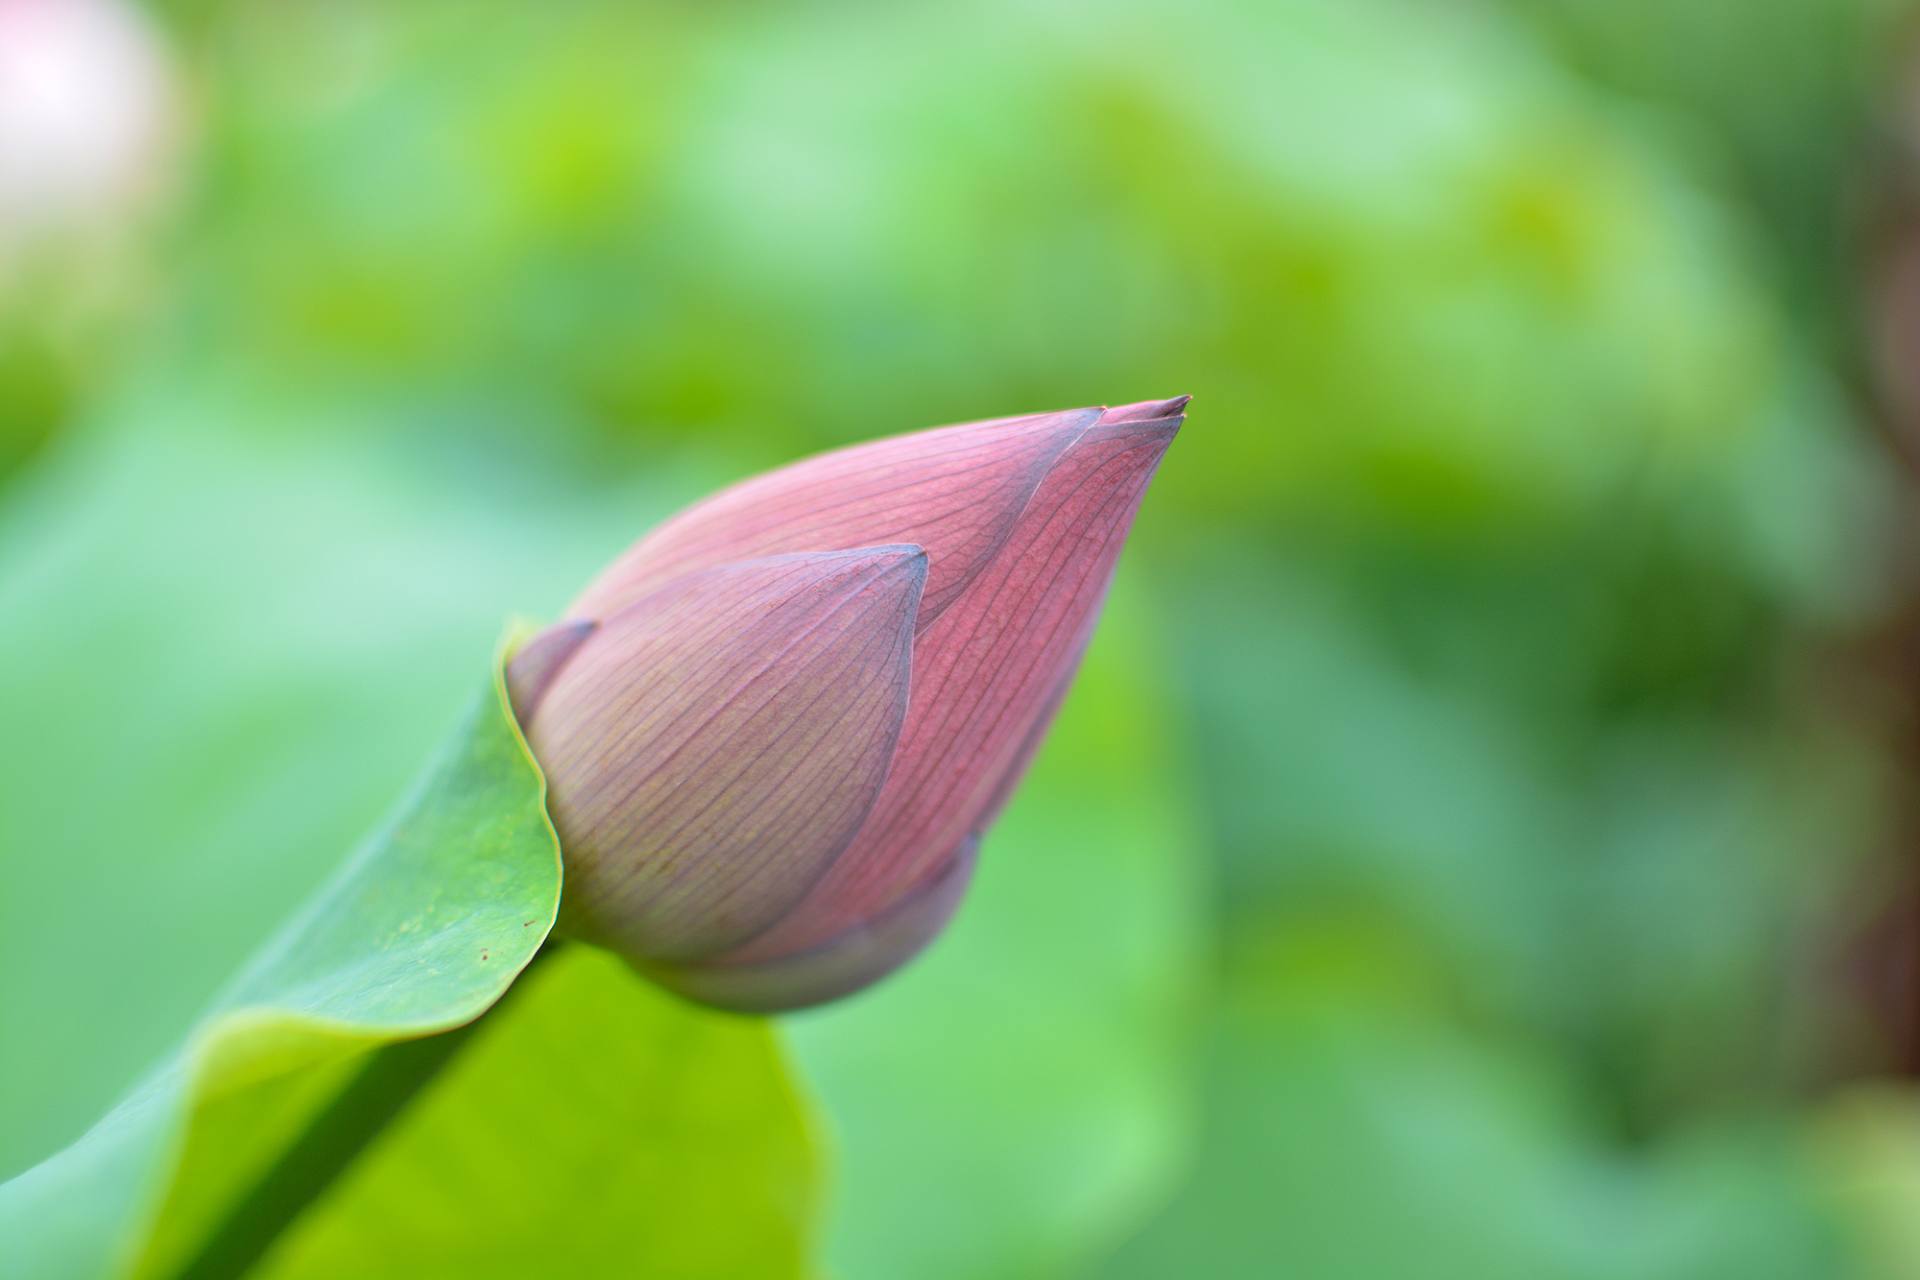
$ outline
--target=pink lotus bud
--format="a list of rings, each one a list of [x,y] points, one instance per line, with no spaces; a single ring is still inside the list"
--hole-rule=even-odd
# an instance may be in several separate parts
[[[683,512],[629,550],[581,595],[569,617],[516,655],[509,673],[516,708],[545,772],[566,866],[563,928],[616,949],[664,984],[707,1003],[753,1011],[798,1007],[857,990],[905,963],[941,929],[963,895],[982,834],[1017,782],[1065,693],[1146,484],[1183,419],[1184,398],[1105,409],[1086,409],[941,428],[840,450],[743,482]]]

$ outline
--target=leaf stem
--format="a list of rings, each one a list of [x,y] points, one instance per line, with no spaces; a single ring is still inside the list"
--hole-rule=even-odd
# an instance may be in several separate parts
[[[534,966],[561,944],[550,939],[486,1014],[444,1033],[390,1043],[373,1051],[362,1069],[331,1102],[317,1112],[265,1173],[208,1234],[197,1253],[176,1273],[178,1280],[235,1280],[246,1275],[312,1203],[318,1200],[479,1032],[489,1015],[504,1006],[525,983]]]

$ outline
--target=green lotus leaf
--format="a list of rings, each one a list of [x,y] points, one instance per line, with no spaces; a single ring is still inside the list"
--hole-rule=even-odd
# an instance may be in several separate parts
[[[452,1036],[499,1001],[544,944],[557,912],[561,878],[557,847],[544,810],[544,783],[507,711],[497,673],[396,814],[226,988],[184,1043],[80,1140],[0,1187],[0,1233],[7,1267],[40,1279],[221,1274],[261,1197],[303,1137],[339,1128],[339,1111],[388,1077],[419,1076],[406,1054],[447,1058],[416,1096],[407,1083],[388,1123],[332,1187],[297,1214],[263,1262],[270,1275],[370,1275],[371,1258],[404,1273],[411,1259],[469,1255],[463,1274],[537,1274],[562,1257],[566,1275],[623,1275],[649,1257],[678,1275],[789,1274],[801,1269],[811,1205],[811,1148],[804,1116],[766,1026],[697,1011],[655,993],[606,956],[562,952],[484,1024]]]

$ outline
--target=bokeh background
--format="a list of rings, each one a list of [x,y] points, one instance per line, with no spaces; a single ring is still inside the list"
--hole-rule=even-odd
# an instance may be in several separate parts
[[[712,486],[807,451],[940,422],[1192,392],[1190,419],[1147,502],[1088,668],[951,937],[885,989],[788,1026],[799,1075],[821,1096],[836,1174],[822,1257],[842,1277],[1906,1277],[1920,1275],[1920,791],[1920,30],[1905,0],[1305,0],[1179,2],[375,4],[372,0],[0,0],[0,1177],[68,1142],[183,1031],[213,990],[378,818],[470,694],[508,613],[547,615],[648,523]]]

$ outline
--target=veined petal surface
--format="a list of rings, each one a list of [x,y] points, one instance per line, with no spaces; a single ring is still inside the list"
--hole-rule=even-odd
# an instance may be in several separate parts
[[[767,557],[684,575],[605,620],[547,682],[527,735],[549,778],[551,809],[568,865],[562,928],[637,958],[668,960],[704,956],[760,932],[794,905],[844,848],[871,808],[889,770],[907,705],[913,628],[928,567],[917,546],[884,546],[849,551]]]
[[[897,543],[921,545],[929,556],[929,572],[917,624],[923,628],[940,615],[1001,548],[1019,516],[1054,463],[1103,412],[1088,408],[971,423],[906,434],[823,454],[741,482],[687,509],[638,542],[601,574],[570,607],[569,617],[603,618],[677,575],[740,559],[776,554]]]

